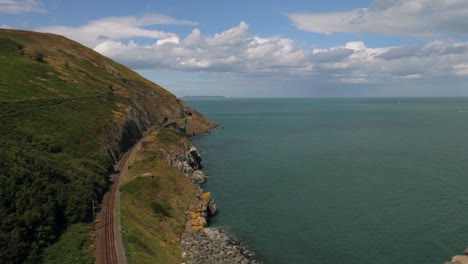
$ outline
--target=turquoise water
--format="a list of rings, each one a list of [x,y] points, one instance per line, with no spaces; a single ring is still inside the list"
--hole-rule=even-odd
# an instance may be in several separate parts
[[[204,188],[212,193],[220,209],[212,224],[230,229],[253,250],[264,263],[360,263],[409,263],[442,263],[449,260],[452,255],[461,254],[468,243],[468,99],[224,99],[220,100],[191,100],[187,102],[208,117],[222,124],[225,128],[215,130],[209,135],[194,137],[193,142],[201,151],[209,181]]]

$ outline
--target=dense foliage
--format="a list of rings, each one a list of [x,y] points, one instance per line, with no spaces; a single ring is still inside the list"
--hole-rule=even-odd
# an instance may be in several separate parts
[[[88,221],[92,218],[91,200],[99,200],[107,186],[106,177],[111,164],[109,160],[101,156],[85,158],[75,158],[61,152],[61,145],[46,136],[26,138],[18,138],[14,141],[2,139],[0,143],[0,220],[0,263],[38,263],[43,249],[52,242],[56,241],[58,237],[69,224],[84,221]]]
[[[92,221],[91,201],[100,201],[109,184],[108,177],[112,168],[112,160],[99,150],[99,140],[97,136],[101,130],[110,124],[114,102],[104,97],[96,98],[96,92],[90,93],[92,85],[85,86],[79,83],[65,82],[60,78],[60,74],[50,65],[53,61],[38,51],[28,50],[29,46],[0,35],[0,263],[40,263],[44,261],[43,256],[44,249],[60,239],[61,235],[75,223]],[[76,70],[68,68],[71,74]],[[70,243],[69,248],[77,245]],[[82,251],[77,247],[76,252]]]
[[[95,249],[92,239],[94,237],[92,224],[84,223],[78,223],[70,226],[65,233],[61,235],[60,240],[47,248],[44,254],[44,262],[48,264],[78,263],[83,264],[94,264],[95,260],[91,253]]]

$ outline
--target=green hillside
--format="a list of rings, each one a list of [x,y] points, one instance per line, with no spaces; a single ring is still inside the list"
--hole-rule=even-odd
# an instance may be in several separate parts
[[[57,35],[1,29],[0,34],[0,235],[0,263],[38,263],[43,262],[43,250],[58,239],[74,223],[90,222],[92,218],[91,200],[100,201],[108,186],[108,176],[111,172],[113,163],[148,130],[172,122],[181,130],[190,135],[206,132],[214,124],[159,86],[143,78],[129,69],[73,41]]]

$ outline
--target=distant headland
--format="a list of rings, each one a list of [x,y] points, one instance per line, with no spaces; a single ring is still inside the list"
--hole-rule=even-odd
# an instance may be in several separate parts
[[[184,96],[181,98],[186,99],[223,99],[227,97],[223,96],[209,96],[203,95],[199,95],[197,96]]]

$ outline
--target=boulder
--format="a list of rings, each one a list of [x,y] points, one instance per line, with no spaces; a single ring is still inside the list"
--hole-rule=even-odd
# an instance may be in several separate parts
[[[196,184],[201,184],[206,182],[206,177],[202,171],[199,170],[195,170],[190,176],[191,181]]]
[[[191,230],[192,228],[192,231],[201,231],[205,228],[202,226],[192,226]]]
[[[140,176],[145,177],[153,178],[153,174],[151,172],[148,172],[144,173]]]
[[[208,204],[202,201],[199,201],[198,204],[194,205],[191,205],[189,208],[190,211],[195,212],[206,212]]]
[[[209,192],[205,192],[200,194],[200,199],[205,202],[208,203],[211,199],[211,193]]]
[[[191,220],[192,226],[200,226],[205,227],[207,226],[207,222],[205,217],[201,217],[201,216],[199,217]]]
[[[190,206],[188,211],[186,212],[187,218],[186,230],[190,232],[203,230],[203,228],[207,226],[208,217],[213,216],[216,212],[216,205],[214,201],[211,197],[210,192],[205,192],[201,191],[197,196],[198,199],[196,204]]]
[[[209,213],[212,217],[213,216],[215,215],[217,211],[217,207],[215,201],[212,199],[211,199],[208,204]]]
[[[198,170],[202,169],[201,160],[202,162],[200,155],[197,150],[194,146],[191,146],[190,150],[187,152],[186,157],[188,163],[194,170]]]

